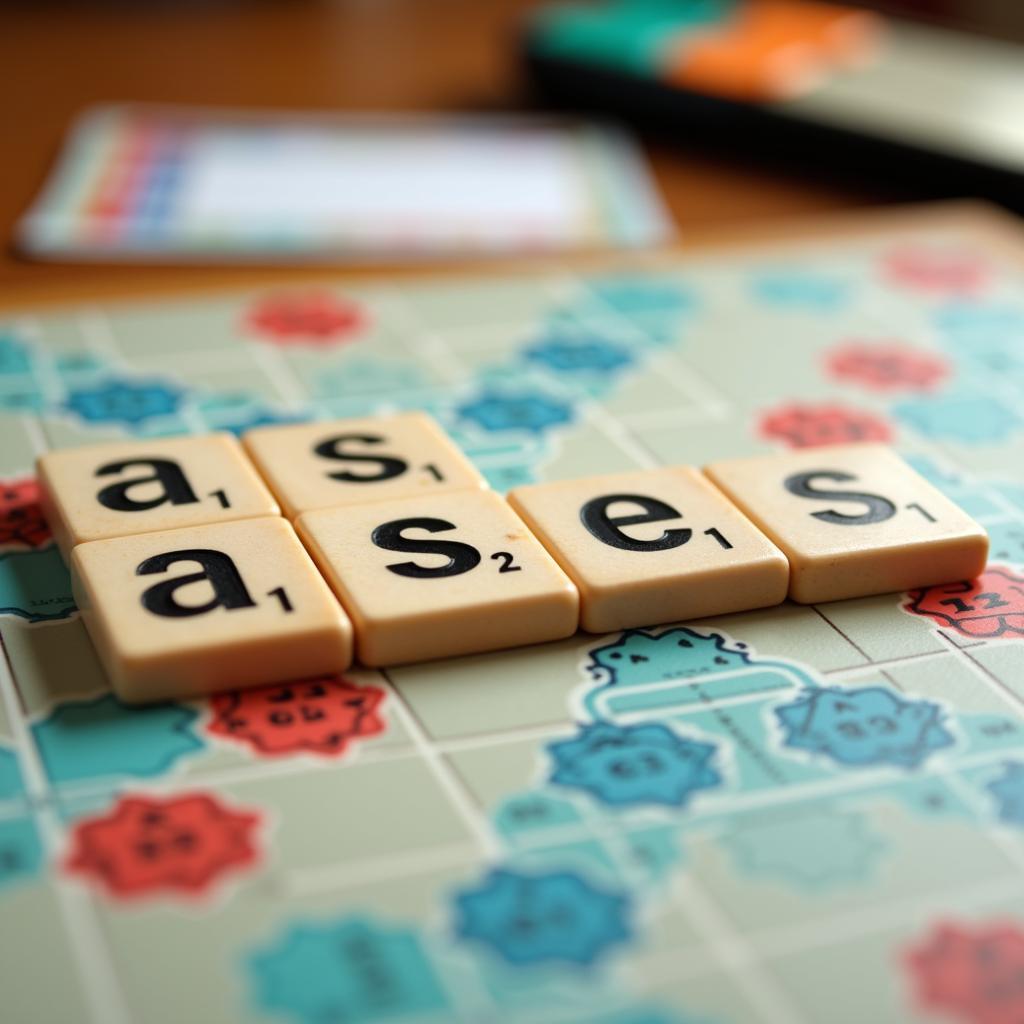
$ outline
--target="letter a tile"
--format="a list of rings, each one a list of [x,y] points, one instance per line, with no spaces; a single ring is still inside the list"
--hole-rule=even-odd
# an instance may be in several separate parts
[[[356,624],[358,659],[366,665],[379,666],[485,651],[563,638],[575,632],[578,620],[578,596],[575,587],[503,499],[489,491],[468,491],[304,513],[297,522],[299,533]]]
[[[586,631],[601,632],[703,617],[776,604],[785,598],[789,569],[783,554],[694,468],[676,467],[521,487],[508,494],[509,501],[577,585],[581,596],[581,625]]]
[[[985,530],[884,445],[862,443],[801,450],[777,455],[721,461],[705,468],[714,483],[765,531],[786,554],[791,564],[789,597],[800,603],[816,603],[890,592],[973,578],[984,569],[989,544]]]
[[[192,697],[210,692],[272,683],[343,671],[351,662],[352,634],[350,623],[288,523],[280,517],[201,526],[91,542],[75,547],[71,560],[73,591],[94,646],[119,697],[130,703]]]
[[[257,428],[246,433],[243,443],[290,519],[310,510],[458,490],[486,488],[484,478],[430,416],[419,413],[406,413],[393,416]]]
[[[50,452],[37,459],[43,509],[66,562],[74,545],[89,541],[173,528],[279,514],[278,506],[245,455],[238,441],[228,433],[204,436],[122,441]]]

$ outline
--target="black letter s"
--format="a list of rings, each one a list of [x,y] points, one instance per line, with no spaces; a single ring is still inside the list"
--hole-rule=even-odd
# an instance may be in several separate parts
[[[797,497],[859,502],[867,505],[867,510],[859,515],[846,514],[830,509],[809,513],[815,518],[834,525],[863,525],[884,522],[896,514],[896,505],[884,497],[867,493],[848,491],[816,490],[811,484],[817,479],[841,483],[855,481],[858,477],[842,471],[814,470],[790,475],[784,482],[785,489]]]
[[[397,575],[410,578],[425,579],[456,576],[471,570],[480,563],[481,557],[477,549],[467,544],[453,541],[438,541],[405,538],[402,534],[405,529],[420,529],[435,533],[456,529],[454,524],[445,520],[426,517],[416,517],[389,522],[376,527],[371,534],[372,542],[380,548],[393,551],[442,555],[450,559],[446,565],[433,568],[425,568],[412,561],[388,565],[387,569]]]

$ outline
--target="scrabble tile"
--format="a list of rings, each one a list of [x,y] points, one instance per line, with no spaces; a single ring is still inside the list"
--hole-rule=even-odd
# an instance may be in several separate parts
[[[190,697],[219,690],[258,685],[342,671],[351,663],[352,631],[350,623],[289,525],[283,518],[260,518],[94,541],[75,547],[71,559],[73,590],[91,639],[119,697],[130,702]]]
[[[580,589],[582,629],[600,632],[695,618],[777,604],[785,598],[789,568],[781,552],[693,468],[676,467],[521,487],[511,492],[507,499]]]
[[[486,481],[431,417],[420,413],[406,413],[393,416],[257,428],[246,433],[242,442],[290,519],[310,510],[458,490],[486,488]]]
[[[578,594],[572,583],[504,501],[489,491],[464,491],[309,512],[297,519],[298,532],[355,623],[358,659],[366,665],[379,666],[479,652],[564,638],[575,632],[578,620]]]
[[[121,441],[49,452],[37,459],[43,509],[66,561],[75,545],[89,541],[174,528],[279,514],[278,506],[234,437],[226,433],[203,436]]]
[[[989,543],[985,530],[884,445],[850,444],[760,457],[728,460],[709,465],[704,472],[786,553],[791,565],[789,597],[800,603],[815,603],[884,593],[974,577],[984,568]]]

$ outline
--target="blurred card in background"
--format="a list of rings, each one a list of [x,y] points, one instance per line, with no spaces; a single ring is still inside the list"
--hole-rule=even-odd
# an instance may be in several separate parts
[[[18,229],[21,250],[38,258],[204,260],[208,261],[415,258],[648,245],[666,240],[673,231],[637,148],[629,136],[609,126],[533,117],[344,116],[199,110],[138,106],[113,106],[91,110],[79,119],[47,184]]]
[[[1022,2],[901,4],[938,17],[945,11],[951,26],[939,27],[842,4],[787,0],[606,0],[545,3],[532,10],[524,40],[526,60],[537,98],[549,107],[586,111],[640,125],[691,145],[705,143],[730,157],[793,166],[819,180],[825,172],[837,179],[887,186],[897,181],[909,184],[916,195],[978,195],[1024,210],[1024,46],[1014,40],[1011,24],[1022,20]],[[991,39],[958,29],[951,15],[959,8],[966,26],[1008,35]]]

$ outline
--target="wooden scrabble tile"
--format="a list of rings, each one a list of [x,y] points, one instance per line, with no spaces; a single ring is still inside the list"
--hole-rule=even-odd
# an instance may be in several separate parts
[[[92,641],[118,695],[128,703],[189,697],[214,691],[252,686],[339,672],[351,664],[352,626],[285,519],[275,517],[205,525],[90,542],[74,548],[71,559],[73,590]]]
[[[358,659],[366,665],[379,666],[472,653],[563,638],[576,632],[578,617],[578,595],[574,586],[504,501],[489,491],[464,491],[309,512],[297,519],[298,532],[355,623]]]
[[[390,416],[296,425],[261,427],[245,433],[243,444],[290,519],[309,510],[457,490],[486,488],[486,481],[431,417],[420,413],[406,413]]]
[[[582,629],[600,632],[695,618],[777,604],[785,598],[789,569],[783,554],[694,468],[675,467],[521,487],[511,492],[507,499],[580,589]]]
[[[799,603],[814,603],[890,592],[975,577],[986,565],[988,542],[986,531],[883,444],[852,444],[719,462],[706,467],[706,474],[787,554],[791,567],[789,596]]]
[[[234,437],[225,433],[202,436],[122,441],[49,452],[37,460],[43,509],[66,561],[75,545],[88,541],[195,525],[279,514],[279,508]]]

